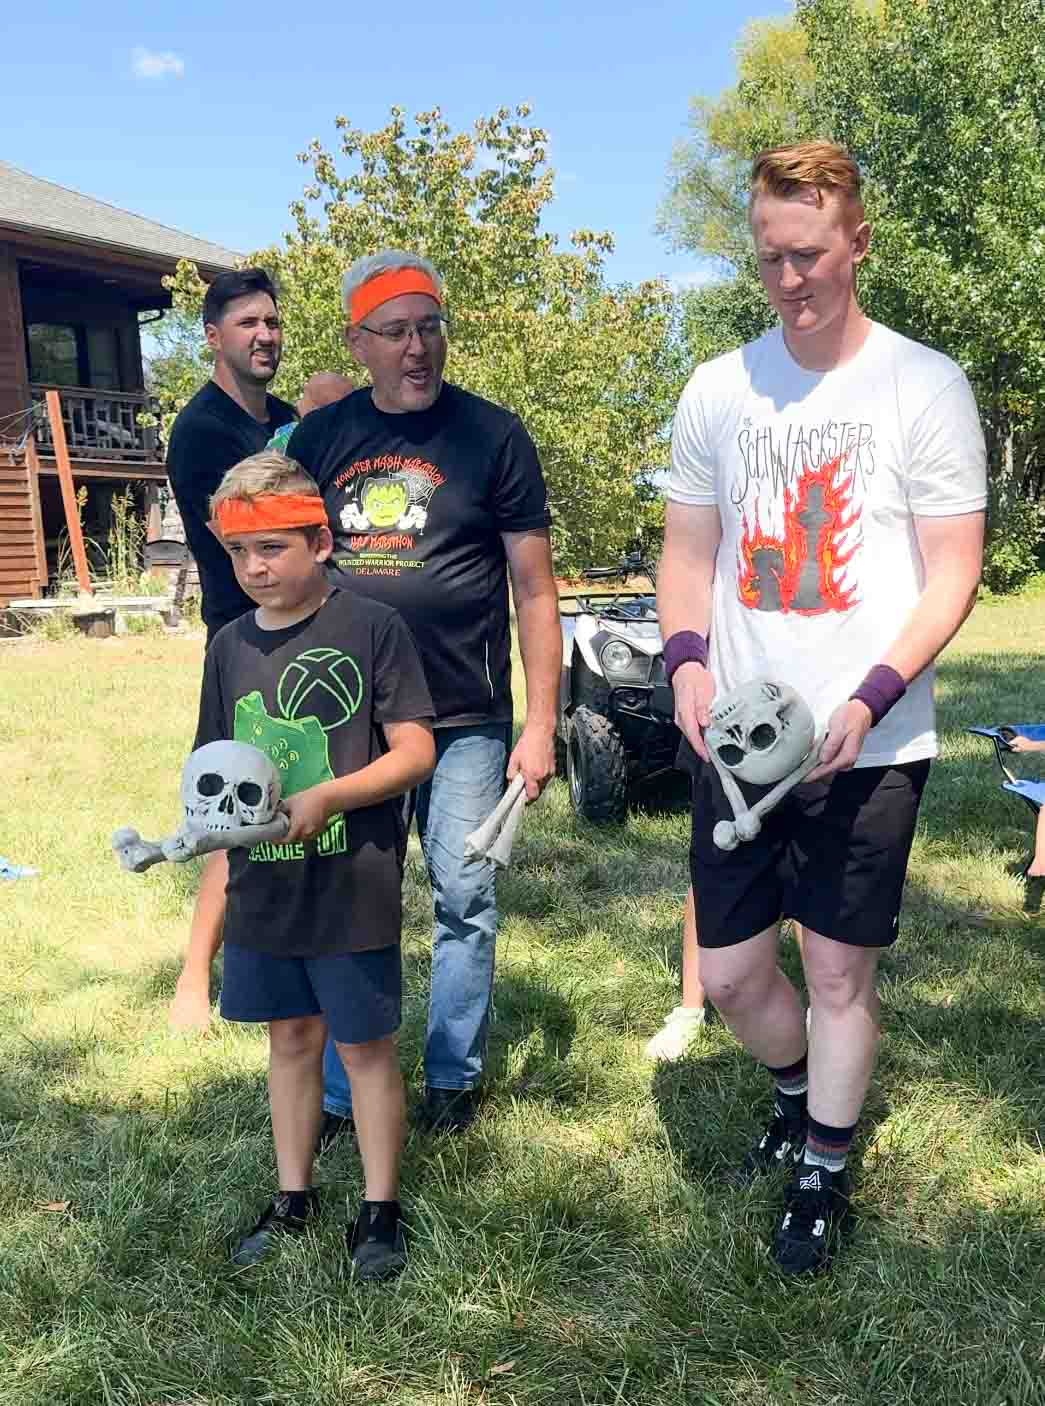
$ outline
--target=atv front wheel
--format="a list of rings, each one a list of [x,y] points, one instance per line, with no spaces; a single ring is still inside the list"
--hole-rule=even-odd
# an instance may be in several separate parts
[[[567,757],[567,777],[575,813],[596,824],[617,823],[623,821],[626,812],[627,768],[625,750],[618,731],[610,720],[584,706],[575,709],[570,724]]]

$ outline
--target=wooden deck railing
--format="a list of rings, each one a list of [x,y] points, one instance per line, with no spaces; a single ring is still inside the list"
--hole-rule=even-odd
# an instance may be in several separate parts
[[[138,425],[138,415],[155,410],[154,399],[145,393],[127,393],[79,388],[57,387],[61,398],[63,419],[70,454],[73,459],[92,459],[141,463],[159,463],[162,459],[158,429]],[[35,437],[40,453],[54,456],[51,428],[46,416],[45,393],[50,387],[35,384],[30,386],[32,402],[41,406],[35,420]]]

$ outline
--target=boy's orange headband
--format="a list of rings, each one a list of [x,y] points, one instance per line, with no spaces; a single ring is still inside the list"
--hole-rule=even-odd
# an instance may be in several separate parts
[[[327,525],[328,519],[324,501],[320,496],[301,494],[264,494],[250,499],[228,498],[218,503],[215,514],[221,535],[286,529],[317,525]]]
[[[410,293],[424,294],[432,298],[441,306],[441,298],[435,283],[429,275],[417,268],[403,268],[378,274],[353,291],[350,301],[350,320],[353,325],[360,323],[368,314],[383,303],[395,297]]]

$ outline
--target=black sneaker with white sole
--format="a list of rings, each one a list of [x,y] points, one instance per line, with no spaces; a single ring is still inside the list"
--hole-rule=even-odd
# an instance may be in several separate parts
[[[772,1116],[759,1142],[745,1157],[741,1165],[729,1174],[728,1180],[735,1186],[749,1186],[759,1177],[780,1169],[789,1173],[803,1156],[807,1133],[807,1119],[790,1117],[784,1112],[779,1103],[775,1103]]]
[[[302,1192],[278,1192],[252,1229],[237,1242],[231,1257],[234,1265],[242,1267],[256,1264],[272,1250],[278,1237],[284,1234],[302,1234],[318,1208],[319,1196],[316,1187]]]
[[[404,1227],[399,1202],[377,1202],[364,1200],[348,1234],[348,1247],[356,1278],[363,1281],[377,1281],[390,1279],[402,1271],[407,1259]]]
[[[787,1275],[818,1274],[828,1268],[841,1237],[851,1222],[850,1185],[846,1170],[832,1172],[823,1167],[811,1166],[803,1161],[796,1168],[785,1197],[785,1212],[773,1242],[770,1253],[780,1271]]]

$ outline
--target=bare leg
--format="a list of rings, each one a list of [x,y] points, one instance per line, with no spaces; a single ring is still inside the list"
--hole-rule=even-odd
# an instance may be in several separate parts
[[[644,1052],[647,1058],[656,1061],[674,1061],[685,1056],[702,1026],[704,1019],[704,990],[700,979],[699,960],[693,893],[690,887],[685,902],[682,947],[682,1004],[669,1012],[662,1026],[646,1044]]]
[[[169,1013],[169,1023],[177,1030],[206,1029],[210,1020],[209,986],[211,966],[222,941],[228,871],[227,852],[221,851],[209,856],[204,864],[190,930],[188,948]]]
[[[847,1127],[857,1123],[873,1070],[878,1043],[880,1003],[874,987],[880,949],[847,946],[806,928],[802,950],[812,1014],[809,1047],[809,1114],[819,1122],[835,1127]]]
[[[1035,850],[1030,864],[1027,870],[1027,877],[1045,877],[1045,807],[1039,810],[1036,827]]]
[[[700,954],[701,972],[707,994],[736,1038],[757,1061],[772,1068],[782,1068],[799,1062],[806,1050],[803,1006],[795,989],[776,965],[778,930],[775,926],[747,940],[727,948],[704,948]]]
[[[361,1044],[336,1044],[351,1085],[352,1107],[365,1179],[365,1199],[369,1201],[394,1201],[398,1199],[399,1165],[405,1129],[405,1100],[396,1037],[391,1036]]]
[[[705,993],[700,977],[699,948],[697,936],[693,890],[689,887],[685,901],[682,950],[682,1005],[687,1008],[695,1008],[704,1009]]]
[[[326,1036],[326,1023],[322,1016],[308,1016],[299,1018],[274,1021],[269,1023],[270,1043],[269,1089],[273,1136],[281,1191],[303,1191],[312,1185],[313,1156],[321,1119],[322,1089],[322,1057]]]

